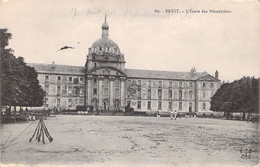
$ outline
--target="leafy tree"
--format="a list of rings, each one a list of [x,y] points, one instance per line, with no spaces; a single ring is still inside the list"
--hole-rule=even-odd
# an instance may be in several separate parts
[[[230,83],[226,83],[222,85],[221,86],[211,99],[211,110],[216,111],[224,111],[226,115],[227,119],[228,119],[231,112],[243,112],[243,119],[245,119],[245,113],[257,113],[259,108],[259,79],[255,79],[254,77],[250,78],[251,77],[245,77]]]
[[[1,96],[1,105],[14,106],[43,106],[43,100],[45,93],[41,86],[39,84],[37,77],[37,73],[34,68],[27,66],[25,62],[24,63],[24,58],[20,57],[16,58],[13,54],[13,49],[6,49],[6,46],[8,46],[8,40],[11,39],[11,33],[7,33],[8,29],[0,29],[1,39],[0,53],[1,57]]]

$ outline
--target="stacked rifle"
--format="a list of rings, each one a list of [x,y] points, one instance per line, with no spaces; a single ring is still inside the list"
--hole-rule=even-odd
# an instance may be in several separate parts
[[[53,140],[53,139],[50,135],[47,128],[46,127],[44,123],[42,118],[40,118],[40,120],[35,130],[33,135],[29,140],[30,143],[36,134],[36,139],[39,143],[42,137],[42,141],[44,145],[45,143],[44,138],[45,134],[46,136],[49,140],[51,143]]]

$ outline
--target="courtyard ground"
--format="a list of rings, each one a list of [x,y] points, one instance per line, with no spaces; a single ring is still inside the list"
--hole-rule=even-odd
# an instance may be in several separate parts
[[[230,121],[217,119],[189,118],[180,118],[175,121],[167,117],[158,118],[154,117],[97,116],[59,115],[55,117],[49,117],[44,121],[51,135],[55,139],[51,143],[45,138],[46,145],[39,143],[34,139],[30,144],[29,141],[39,121],[25,123],[5,124],[1,125],[1,165],[16,164],[30,165],[62,165],[103,166],[114,166],[119,164],[125,166],[229,166],[256,166],[259,162],[259,128],[257,123],[248,123],[244,121]],[[242,147],[243,153],[247,147],[252,149],[251,159],[242,159],[240,151]]]

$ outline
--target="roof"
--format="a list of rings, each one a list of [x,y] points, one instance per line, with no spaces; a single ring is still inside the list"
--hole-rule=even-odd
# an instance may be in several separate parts
[[[196,80],[202,78],[206,76],[210,76],[211,75],[206,72],[185,72],[165,71],[146,70],[136,69],[125,69],[124,72],[129,78],[134,78],[155,79],[163,79],[184,80]],[[28,65],[35,68],[38,73],[51,73],[55,74],[74,75],[84,75],[85,71],[85,67],[83,66],[76,66],[64,65],[50,64],[32,63],[28,63]]]
[[[95,48],[99,49],[99,47],[101,47],[105,48],[109,47],[112,48],[110,47],[116,48],[118,53],[120,53],[120,50],[117,44],[113,41],[107,37],[103,37],[97,40],[92,44],[91,48]]]
[[[76,75],[84,75],[85,71],[85,67],[83,66],[75,66],[65,65],[49,64],[33,63],[29,63],[26,65],[28,65],[35,68],[35,70],[39,73],[48,73],[59,74]]]
[[[128,78],[129,77],[135,78],[158,79],[168,79],[185,80],[196,80],[204,76],[210,75],[206,72],[200,72],[202,73],[196,72],[193,73],[189,72],[184,72],[166,71],[161,71],[149,70],[131,69],[125,69],[124,73],[125,72]]]

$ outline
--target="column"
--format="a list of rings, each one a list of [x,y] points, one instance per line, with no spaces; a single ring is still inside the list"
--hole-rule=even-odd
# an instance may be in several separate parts
[[[101,109],[102,109],[103,94],[102,95],[103,92],[102,91],[103,77],[104,76],[99,76],[98,79],[99,77],[98,83],[99,81],[98,92],[98,102],[99,106],[98,104],[100,110]]]
[[[121,106],[121,111],[122,109],[124,112],[125,107],[125,79],[127,78],[124,77],[119,78],[121,79],[121,92],[120,90],[121,94],[121,100],[120,98],[121,104],[120,102]]]
[[[114,78],[116,77],[110,77],[110,91],[109,95],[111,95],[109,97],[110,109],[114,109],[114,105],[113,101],[114,97],[113,99],[114,95],[114,84],[113,86]]]
[[[92,93],[92,76],[88,76],[87,79],[87,104],[90,105],[91,105]]]

